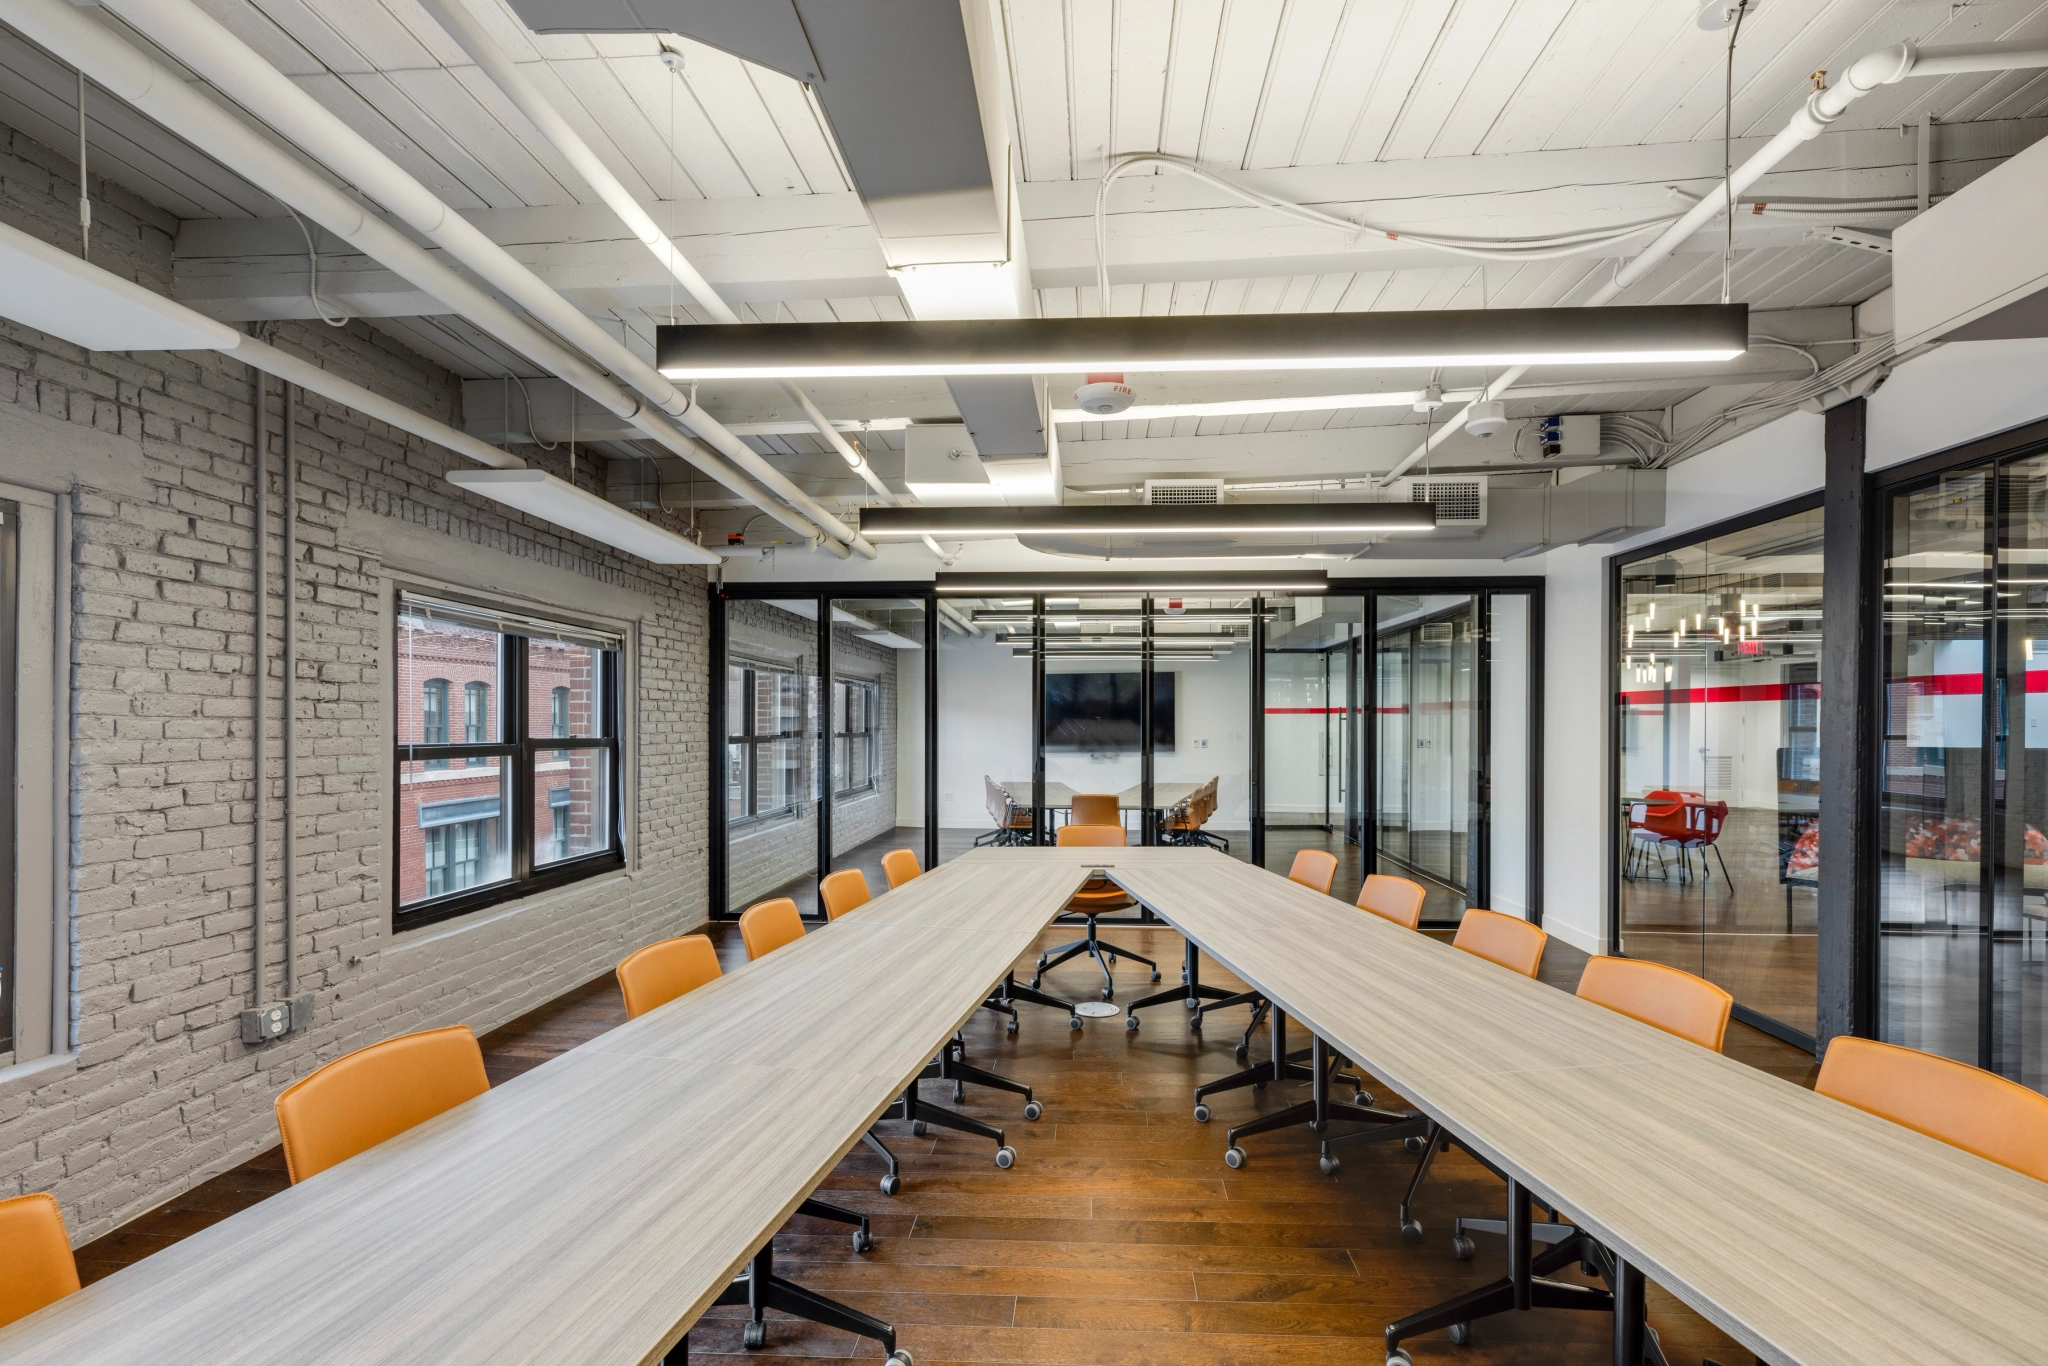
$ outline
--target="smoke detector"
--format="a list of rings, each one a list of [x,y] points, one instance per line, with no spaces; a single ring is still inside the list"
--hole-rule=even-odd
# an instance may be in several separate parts
[[[1091,374],[1086,376],[1086,382],[1074,391],[1075,404],[1082,410],[1096,416],[1113,416],[1129,408],[1135,400],[1134,390],[1124,382],[1123,374]]]
[[[1414,412],[1421,413],[1432,413],[1444,403],[1443,390],[1441,384],[1431,383],[1420,394],[1412,406]]]
[[[1465,432],[1475,437],[1488,438],[1505,429],[1508,425],[1504,402],[1498,399],[1477,401],[1471,404],[1467,413],[1464,425]]]

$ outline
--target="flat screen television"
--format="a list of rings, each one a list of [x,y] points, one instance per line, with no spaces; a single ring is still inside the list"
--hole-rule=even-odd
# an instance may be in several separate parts
[[[1140,752],[1140,674],[1132,671],[1112,673],[1047,673],[1046,678],[1045,748],[1049,751],[1108,753]],[[1160,671],[1153,675],[1152,733],[1154,752],[1171,752],[1175,746],[1175,673]]]

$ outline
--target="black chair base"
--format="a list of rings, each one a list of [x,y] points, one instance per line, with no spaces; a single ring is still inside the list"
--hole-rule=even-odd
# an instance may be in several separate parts
[[[967,1116],[921,1101],[918,1095],[918,1085],[922,1080],[939,1078],[942,1063],[936,1062],[929,1065],[881,1118],[908,1121],[914,1135],[922,1137],[930,1125],[989,1139],[998,1144],[995,1159],[997,1167],[1007,1169],[1015,1165],[1015,1150],[1005,1143],[1003,1130]]]
[[[1205,1095],[1247,1084],[1257,1086],[1273,1080],[1307,1079],[1311,1084],[1311,1098],[1233,1127],[1227,1132],[1226,1165],[1239,1170],[1249,1161],[1240,1139],[1302,1124],[1322,1135],[1333,1120],[1372,1125],[1373,1129],[1324,1141],[1320,1164],[1326,1175],[1339,1169],[1330,1149],[1335,1143],[1346,1141],[1387,1141],[1421,1135],[1429,1121],[1419,1113],[1378,1109],[1367,1104],[1333,1110],[1329,1096],[1330,1082],[1337,1073],[1338,1055],[1319,1037],[1305,1053],[1312,1065],[1304,1069],[1286,1051],[1285,1012],[1273,1012],[1273,1056],[1263,1065],[1197,1089],[1197,1120],[1206,1121]]]
[[[1086,914],[1086,937],[1045,951],[1039,957],[1030,986],[1036,990],[1046,972],[1084,953],[1091,957],[1103,974],[1104,984],[1099,993],[1103,1000],[1114,999],[1114,983],[1109,963],[1122,957],[1143,964],[1150,969],[1150,979],[1155,982],[1160,978],[1157,964],[1153,960],[1099,939],[1096,915]]]
[[[1006,1032],[1013,1034],[1019,1029],[1018,1016],[1013,1004],[1018,1000],[1064,1011],[1068,1014],[1069,1031],[1078,1031],[1082,1026],[1081,1017],[1075,1012],[1074,1003],[1055,997],[1036,988],[1021,986],[1015,982],[1014,973],[1006,974],[1002,987],[984,1003],[984,1007],[1007,1015]]]
[[[1558,1308],[1613,1313],[1615,1366],[1668,1366],[1646,1321],[1644,1274],[1580,1232],[1536,1255],[1530,1193],[1510,1178],[1507,1193],[1508,1274],[1499,1280],[1388,1324],[1385,1333],[1387,1366],[1413,1366],[1408,1352],[1399,1345],[1405,1339],[1447,1328],[1453,1342],[1463,1346],[1471,1341],[1471,1324],[1480,1318],[1540,1308]],[[1546,1279],[1547,1275],[1576,1261],[1593,1268],[1610,1288],[1591,1287]]]
[[[1146,996],[1126,1006],[1126,1029],[1131,1032],[1139,1028],[1137,1013],[1141,1009],[1171,1001],[1182,1002],[1189,1012],[1189,1026],[1192,1031],[1200,1032],[1203,1001],[1219,1002],[1236,995],[1225,989],[1201,984],[1199,980],[1199,953],[1191,941],[1184,946],[1183,985]]]
[[[743,1336],[744,1345],[752,1350],[766,1345],[765,1312],[770,1309],[881,1342],[886,1354],[899,1366],[910,1366],[909,1355],[898,1350],[894,1326],[773,1274],[772,1242],[755,1255],[746,1271],[718,1296],[715,1305],[747,1305],[751,1316]],[[687,1361],[687,1339],[678,1347]],[[673,1364],[677,1359],[673,1350],[667,1360]]]

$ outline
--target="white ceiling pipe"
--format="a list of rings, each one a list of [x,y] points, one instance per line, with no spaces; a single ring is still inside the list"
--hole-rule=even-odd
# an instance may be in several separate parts
[[[1782,130],[1626,264],[1588,299],[1586,307],[1609,304],[1702,227],[1728,210],[1728,204],[1802,145],[1834,123],[1855,100],[1879,87],[1913,76],[1936,76],[2048,67],[2048,44],[2037,40],[2004,44],[1965,45],[1922,49],[1904,42],[1858,58],[1834,86],[1814,91]],[[1463,426],[1469,404],[1384,476],[1386,482],[1397,477]],[[1529,367],[1513,367],[1486,387],[1483,398],[1496,398]]]
[[[423,6],[561,154],[631,232],[717,323],[736,324],[742,321],[624,185],[520,66],[495,42],[463,0],[422,0]],[[782,388],[798,403],[815,428],[878,495],[892,506],[900,501],[872,471],[862,456],[837,432],[809,398],[793,383],[785,383]]]
[[[729,460],[798,509],[829,536],[873,559],[876,550],[772,465],[691,402],[682,391],[450,207],[376,147],[189,0],[115,0],[102,6],[116,13],[319,162],[352,183],[503,292],[548,327],[613,372]]]
[[[614,414],[631,419],[645,434],[808,540],[822,533],[799,514],[764,496],[726,463],[653,414],[600,371],[517,314],[134,47],[63,0],[0,0],[1,18],[153,119],[372,257],[499,340],[561,378]]]

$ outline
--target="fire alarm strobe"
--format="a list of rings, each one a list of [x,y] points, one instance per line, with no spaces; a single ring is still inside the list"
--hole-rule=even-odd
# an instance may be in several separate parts
[[[1086,382],[1073,393],[1076,404],[1083,411],[1099,416],[1110,416],[1123,412],[1133,404],[1135,397],[1134,390],[1124,382],[1124,375],[1119,374],[1091,374],[1086,376]]]

